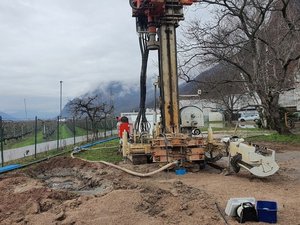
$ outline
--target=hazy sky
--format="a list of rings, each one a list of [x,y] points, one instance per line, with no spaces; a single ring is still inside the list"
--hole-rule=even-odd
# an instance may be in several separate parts
[[[57,115],[59,110],[59,96],[60,90],[59,81],[63,80],[63,103],[73,98],[94,89],[98,86],[112,80],[119,80],[129,83],[139,84],[140,55],[137,37],[135,30],[135,19],[131,17],[131,10],[127,0],[108,1],[98,0],[0,0],[0,111],[14,115],[22,113],[25,119],[25,108],[24,99],[26,99],[26,106],[29,115],[40,114]],[[154,67],[154,62],[149,62],[150,66]]]

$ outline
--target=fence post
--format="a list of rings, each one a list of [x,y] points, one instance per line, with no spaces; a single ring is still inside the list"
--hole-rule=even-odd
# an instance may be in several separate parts
[[[111,117],[110,122],[110,129],[111,127],[110,132],[110,136],[113,136],[113,117]]]
[[[1,160],[2,164],[1,162],[2,168],[4,165],[4,158],[3,149],[4,151],[3,147],[4,131],[2,118],[0,115],[0,134],[1,150]]]
[[[88,143],[89,139],[88,134],[88,119],[86,116],[85,120],[86,124],[86,132],[87,138],[86,138]]]
[[[76,130],[75,121],[75,117],[73,117],[73,129],[74,133],[73,131],[74,135],[73,138],[74,136],[74,147],[76,143]]]
[[[59,135],[60,131],[60,122],[59,121],[60,117],[58,115],[57,120],[57,150],[59,150],[59,146],[60,148],[59,143],[60,133]]]
[[[36,159],[37,149],[37,116],[35,116],[35,146],[34,150],[35,148],[34,156]]]
[[[107,121],[107,117],[105,114],[104,127],[104,136],[106,139],[107,134],[106,136],[107,128],[107,123],[106,125]]]

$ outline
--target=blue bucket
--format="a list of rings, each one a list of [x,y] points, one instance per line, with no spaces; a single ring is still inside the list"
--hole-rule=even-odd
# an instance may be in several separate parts
[[[186,174],[186,169],[184,168],[179,168],[181,169],[176,169],[175,171],[176,175],[182,175]]]
[[[276,223],[277,221],[277,203],[272,201],[257,201],[256,208],[257,208],[258,218],[259,222]]]

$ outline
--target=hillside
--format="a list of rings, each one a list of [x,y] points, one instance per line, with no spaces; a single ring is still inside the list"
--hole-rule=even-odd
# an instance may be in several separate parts
[[[15,120],[15,118],[3,112],[0,112],[0,116],[1,116],[3,120]]]
[[[131,111],[136,111],[138,110],[140,94],[139,85],[128,84],[117,81],[113,81],[105,85],[99,86],[97,89],[85,94],[86,95],[94,95],[98,94],[102,97],[102,101],[108,103],[113,102],[115,110],[115,116],[122,112]],[[150,105],[153,100],[153,88],[151,82],[148,82],[147,95],[147,104]],[[69,117],[70,115],[69,110],[69,106],[70,102],[63,108],[63,117]]]

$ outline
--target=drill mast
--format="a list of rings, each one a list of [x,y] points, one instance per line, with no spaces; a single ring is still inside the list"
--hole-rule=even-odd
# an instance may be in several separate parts
[[[173,133],[177,134],[180,132],[179,111],[178,83],[177,60],[176,37],[176,29],[178,26],[179,21],[184,20],[183,9],[183,5],[191,5],[194,0],[129,0],[130,4],[133,9],[133,17],[136,17],[137,32],[140,34],[146,34],[147,40],[147,50],[158,50],[159,64],[159,76],[160,98],[161,106],[160,104],[162,119],[162,133]]]

